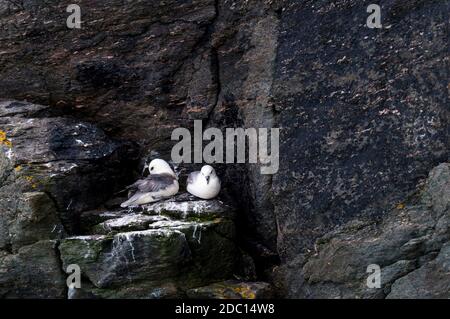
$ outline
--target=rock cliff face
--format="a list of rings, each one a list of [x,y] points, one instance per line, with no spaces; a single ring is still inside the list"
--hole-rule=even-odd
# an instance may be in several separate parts
[[[279,297],[302,298],[370,298],[449,297],[449,166],[449,162],[448,53],[448,1],[397,0],[381,1],[382,29],[370,29],[365,26],[369,1],[219,0],[119,1],[97,2],[81,0],[82,29],[67,29],[67,3],[57,0],[49,2],[0,0],[0,169],[0,297],[200,297],[270,297],[268,284],[241,282],[251,280],[270,281]],[[217,202],[206,216],[193,216],[192,200],[184,198],[180,204],[189,214],[182,216],[162,204],[143,211],[122,212],[110,200],[114,194],[138,175],[139,161],[154,150],[167,159],[173,144],[169,137],[175,127],[191,128],[195,119],[203,120],[203,127],[281,127],[280,171],[272,176],[260,174],[259,165],[218,165],[224,184],[224,196],[237,215],[230,216]],[[70,263],[83,264],[84,289],[68,292],[63,271]],[[382,289],[368,289],[366,268],[373,263],[382,268]],[[196,243],[197,229],[202,229],[202,244]],[[161,279],[154,275],[164,268]],[[33,286],[38,277],[42,285]]]

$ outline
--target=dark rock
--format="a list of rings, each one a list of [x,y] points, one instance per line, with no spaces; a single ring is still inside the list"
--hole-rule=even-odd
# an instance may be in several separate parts
[[[145,280],[150,281],[166,280],[177,275],[179,267],[190,259],[191,254],[183,232],[158,229],[117,234],[113,237],[96,235],[90,236],[71,237],[61,242],[60,249],[64,267],[71,264],[79,264],[84,274],[96,287],[103,288],[118,286],[134,280],[136,282]]]
[[[65,276],[62,272],[58,255],[55,241],[40,241],[34,244],[20,248],[16,254],[0,255],[0,298],[65,298],[66,283]]]
[[[281,127],[280,172],[272,176],[260,175],[261,165],[216,165],[223,182],[223,191],[238,203],[236,240],[256,262],[255,269],[261,280],[272,278],[281,297],[384,297],[391,294],[398,297],[400,288],[411,295],[438,296],[446,284],[436,284],[436,291],[418,283],[433,270],[437,279],[445,268],[437,258],[445,258],[447,219],[439,216],[448,194],[435,186],[416,203],[408,199],[435,166],[449,160],[448,122],[448,70],[444,67],[448,59],[448,3],[444,1],[383,1],[382,6],[382,29],[365,28],[369,1],[218,0],[110,1],[103,3],[81,0],[83,28],[69,31],[65,1],[0,1],[0,97],[31,102],[0,102],[0,248],[8,253],[43,237],[54,214],[34,213],[42,219],[35,237],[26,230],[13,248],[10,225],[16,218],[23,193],[44,192],[53,202],[61,222],[70,233],[97,231],[109,237],[130,229],[106,225],[118,216],[106,216],[103,212],[116,210],[119,199],[103,203],[134,178],[137,160],[118,139],[138,144],[140,156],[156,152],[167,159],[174,141],[170,139],[173,128],[193,126],[192,119],[202,119],[205,127]],[[208,223],[220,240],[235,227],[226,216],[216,225],[211,219],[215,213],[193,214],[183,219],[183,209],[166,209],[160,213],[175,222],[177,228],[192,232],[192,223]],[[368,258],[381,263],[385,280],[382,291],[367,291],[363,285]],[[136,283],[120,290],[96,291],[95,296],[149,296],[147,288]],[[100,207],[100,214],[87,214],[79,221],[79,213]],[[141,232],[148,220],[141,216],[134,226]],[[170,286],[157,296],[178,296]],[[335,269],[327,264],[336,251]],[[16,231],[31,228],[21,222]],[[403,289],[414,285],[419,290]],[[144,207],[131,213],[143,213]]]
[[[210,125],[219,128],[234,127],[243,127],[266,128],[277,127],[276,118],[271,100],[273,82],[275,77],[277,55],[279,19],[275,10],[277,1],[269,1],[251,0],[237,2],[219,1],[216,27],[212,40],[217,52],[220,89],[217,104],[211,117]],[[250,164],[246,165],[240,165],[227,165],[224,172],[226,185],[238,201],[242,211],[241,221],[242,232],[256,240],[267,249],[273,252],[265,255],[272,255],[277,253],[277,223],[272,200],[272,175],[262,175],[260,171],[261,165]]]
[[[0,156],[0,165],[4,167],[3,174],[10,173],[2,178],[1,191],[3,195],[0,200],[5,209],[14,210],[13,203],[17,201],[20,192],[44,192],[53,200],[59,215],[65,227],[72,232],[77,228],[77,217],[80,212],[90,208],[94,208],[103,202],[128,179],[127,171],[122,168],[132,161],[128,156],[132,155],[130,145],[116,142],[109,139],[104,132],[91,124],[68,118],[58,117],[37,117],[36,114],[48,108],[38,105],[9,101],[0,103],[0,125],[9,145],[0,146],[3,150]],[[44,210],[38,214],[45,214]]]
[[[13,251],[14,251],[23,246],[34,243],[41,240],[54,239],[61,239],[65,234],[64,229],[59,219],[54,203],[45,193],[34,192],[32,193],[23,193],[22,198],[17,208],[17,215],[10,221],[9,231],[11,239],[10,241]]]
[[[313,250],[315,240],[335,227],[357,219],[375,221],[387,215],[396,204],[401,203],[434,166],[449,159],[447,73],[442,67],[448,53],[446,32],[448,4],[443,2],[399,1],[382,4],[383,30],[364,28],[368,16],[366,9],[370,1],[340,1],[336,3],[325,1],[284,1],[279,31],[277,56],[272,94],[278,113],[278,125],[282,127],[280,153],[280,172],[274,176],[272,187],[274,194],[273,202],[278,228],[277,246],[283,263],[292,264],[283,268],[293,273],[286,276],[287,296],[298,297],[308,294],[306,288],[301,294],[302,270],[294,266],[299,256]],[[347,277],[365,270],[356,267],[361,262],[368,263],[364,251],[380,262],[397,261],[400,256],[413,257],[398,249],[412,236],[413,229],[426,233],[425,226],[409,227],[405,224],[398,233],[385,234],[384,246],[356,241],[360,246],[349,241],[341,242],[342,252],[333,265],[340,261],[341,265],[335,269],[320,261],[315,263],[318,269],[308,268],[308,277],[327,286],[327,279],[334,274],[343,282],[354,279]],[[361,252],[360,259],[354,260],[345,257],[345,252],[354,257],[353,248]],[[323,292],[328,297],[340,296],[338,291],[328,291],[324,287]],[[356,229],[346,233],[352,238],[360,236]],[[408,247],[411,253],[422,245]],[[349,297],[357,295],[350,287]],[[415,215],[427,214],[420,209]],[[342,268],[349,262],[348,269]],[[424,245],[429,239],[423,238]]]
[[[450,164],[441,164],[432,171],[424,189],[420,193],[419,198],[413,200],[414,204],[392,210],[381,223],[357,223],[353,221],[330,233],[317,241],[316,252],[309,257],[302,270],[304,276],[303,289],[304,298],[382,298],[387,296],[394,298],[450,298],[449,290],[450,276],[448,270],[448,244],[450,240],[450,199],[448,195],[450,190]],[[367,276],[367,267],[372,264],[381,266],[381,289],[371,289],[366,286]],[[440,252],[437,256],[433,252]]]
[[[208,40],[209,29],[216,16],[215,0],[154,2],[150,1],[124,3],[116,0],[107,3],[93,3],[87,0],[76,2],[82,9],[82,21],[86,22],[81,29],[71,30],[66,27],[66,20],[69,15],[66,11],[67,3],[60,1],[45,4],[31,0],[32,5],[20,6],[8,1],[0,1],[3,8],[0,20],[0,45],[3,49],[0,56],[2,68],[0,72],[0,96],[30,101],[51,106],[89,122],[95,122],[103,129],[118,138],[139,141],[147,150],[159,148],[166,153],[170,151],[170,138],[173,128],[186,125],[186,121],[198,108],[205,114],[214,106],[217,92],[217,82],[215,78],[215,61]]]
[[[387,298],[392,299],[446,299],[450,298],[450,263],[450,244],[445,244],[436,259],[413,271],[399,279],[392,285],[391,291],[387,297]]]

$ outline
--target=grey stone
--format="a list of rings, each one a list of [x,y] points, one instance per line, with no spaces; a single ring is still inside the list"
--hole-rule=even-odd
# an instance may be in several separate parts
[[[446,268],[449,260],[447,254],[450,237],[450,222],[449,197],[447,191],[450,184],[450,164],[441,164],[432,171],[423,189],[414,200],[415,204],[403,206],[391,211],[381,223],[351,223],[339,228],[318,241],[316,247],[317,251],[309,257],[303,267],[304,283],[303,293],[305,297],[330,298],[337,296],[344,298],[382,298],[387,296],[397,298],[447,298],[450,281]],[[382,289],[371,289],[366,286],[367,267],[373,263],[381,267]],[[430,196],[438,193],[443,196]],[[435,251],[441,252],[436,257]]]
[[[11,238],[11,244],[14,251],[23,246],[34,243],[38,241],[52,239],[60,239],[65,235],[65,231],[59,219],[54,203],[45,193],[35,192],[23,193],[22,198],[17,208],[17,214],[10,224],[9,230]]]
[[[162,281],[177,275],[179,267],[192,257],[184,234],[179,231],[157,229],[117,234],[113,237],[99,236],[89,236],[73,237],[63,240],[60,246],[61,257],[64,267],[71,264],[78,264],[84,273],[97,288],[106,288],[121,285],[133,281]]]
[[[16,254],[10,254],[0,255],[0,298],[31,298],[35,299],[56,298],[65,298],[66,283],[65,276],[62,271],[55,241],[39,241],[39,242],[20,248]]]
[[[0,122],[3,133],[11,144],[9,148],[1,144],[2,150],[0,155],[2,164],[9,173],[3,179],[0,190],[3,194],[0,205],[5,205],[13,216],[21,192],[44,192],[53,200],[62,222],[68,231],[73,232],[78,228],[78,214],[84,210],[95,207],[103,202],[118,188],[120,183],[129,178],[119,167],[124,164],[130,159],[125,159],[129,149],[125,144],[113,141],[106,136],[104,132],[92,124],[64,117],[42,117],[38,113],[50,108],[23,102],[5,101],[0,104]]]
[[[390,299],[450,299],[450,244],[445,244],[436,259],[429,262],[417,269],[402,277],[393,283],[391,291],[386,297]]]
[[[81,289],[75,289],[69,292],[69,298],[172,298],[184,296],[187,289],[230,278],[233,274],[238,256],[235,244],[235,231],[233,221],[227,218],[230,214],[227,209],[231,209],[212,200],[210,205],[203,201],[174,202],[170,200],[159,203],[157,207],[164,207],[163,211],[154,208],[142,207],[125,210],[100,212],[92,211],[81,215],[88,220],[85,225],[96,221],[101,222],[86,229],[98,235],[77,236],[64,239],[60,246],[61,258],[65,267],[70,264],[79,264],[86,279]],[[161,215],[167,210],[171,210],[171,214]]]

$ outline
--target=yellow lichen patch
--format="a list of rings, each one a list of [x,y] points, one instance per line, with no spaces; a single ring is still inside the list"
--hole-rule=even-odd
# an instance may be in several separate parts
[[[5,132],[1,130],[0,131],[0,145],[4,145],[10,148],[12,147],[12,145],[11,141],[7,139],[7,137],[6,132]]]
[[[397,204],[396,208],[399,210],[403,210],[406,206],[404,203],[400,203],[398,204]]]
[[[254,292],[247,288],[236,287],[234,290],[235,290],[235,292],[239,294],[242,298],[247,299],[256,299],[256,296]]]
[[[38,187],[38,185],[36,181],[33,176],[24,176],[24,179],[28,182],[29,182],[32,188],[34,189]]]
[[[22,170],[22,166],[20,165],[19,165],[15,167],[15,171],[18,172],[20,172]]]

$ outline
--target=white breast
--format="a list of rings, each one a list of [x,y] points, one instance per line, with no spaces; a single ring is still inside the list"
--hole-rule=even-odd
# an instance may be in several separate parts
[[[217,177],[215,178],[211,178],[210,182],[208,185],[205,178],[199,177],[195,182],[187,185],[187,191],[195,196],[200,198],[203,199],[211,199],[216,197],[219,193],[221,189],[220,181]]]

